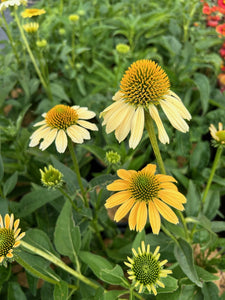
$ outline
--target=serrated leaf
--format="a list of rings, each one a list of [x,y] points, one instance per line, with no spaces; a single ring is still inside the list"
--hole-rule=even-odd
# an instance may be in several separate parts
[[[176,241],[178,241],[178,245],[175,245],[174,250],[174,254],[183,272],[187,275],[189,279],[197,285],[197,286],[202,287],[202,284],[199,278],[195,268],[193,256],[193,250],[189,243],[188,243],[184,240],[181,238],[180,238]]]
[[[57,220],[57,221],[54,234],[54,242],[57,250],[60,254],[64,255],[69,256],[71,260],[75,263],[76,261],[76,257],[78,253],[80,248],[81,242],[80,230],[78,226],[75,226],[75,224],[72,215],[72,207],[69,201],[70,200],[67,200],[64,205],[62,210]]]

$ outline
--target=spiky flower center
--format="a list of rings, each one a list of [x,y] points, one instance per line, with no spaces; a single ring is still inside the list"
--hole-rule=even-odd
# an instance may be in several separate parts
[[[158,102],[162,97],[168,93],[170,87],[170,83],[167,75],[164,71],[158,64],[151,60],[143,59],[135,62],[131,65],[125,73],[120,83],[120,87],[121,91],[124,95],[125,102],[127,102],[136,106],[146,106],[150,103],[158,104]]]
[[[2,256],[6,256],[13,247],[15,243],[14,232],[13,230],[5,228],[0,228],[0,257]]]
[[[136,256],[133,260],[132,269],[130,269],[134,272],[135,280],[141,284],[145,286],[153,284],[157,284],[156,283],[160,276],[160,270],[161,268],[158,261],[154,258],[152,253],[144,253],[144,254]]]
[[[159,187],[159,183],[156,177],[155,176],[151,176],[138,172],[136,176],[132,178],[130,189],[132,196],[136,201],[143,201],[148,202],[158,195]]]
[[[225,142],[225,130],[220,130],[222,131],[217,131],[216,134],[217,138],[218,137],[220,142]]]
[[[76,124],[76,123],[78,119],[78,115],[76,111],[72,108],[68,106],[64,105],[57,105],[54,107],[49,111],[48,112],[45,117],[46,122],[50,127],[60,129],[66,130],[69,127]]]

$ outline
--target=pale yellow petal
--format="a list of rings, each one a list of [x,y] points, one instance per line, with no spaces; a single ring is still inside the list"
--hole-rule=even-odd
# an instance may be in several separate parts
[[[81,125],[81,126],[86,128],[87,129],[95,131],[98,131],[98,129],[96,125],[96,124],[83,120],[79,120],[78,119],[77,124]]]
[[[46,125],[46,120],[41,120],[43,121],[38,122],[33,125],[33,127],[41,126],[42,125]]]
[[[66,149],[68,142],[67,137],[65,131],[61,129],[61,130],[58,131],[55,141],[57,151],[60,153],[64,153]]]
[[[119,192],[114,194],[107,199],[105,205],[106,208],[111,208],[115,206],[117,206],[123,203],[131,197],[131,195],[129,191],[121,191],[123,192]]]
[[[115,111],[117,111],[117,110],[121,105],[122,103],[123,105],[123,101],[121,100],[113,103],[100,113],[100,117],[103,117],[104,119],[103,123],[101,124],[104,125],[106,124],[108,120]]]
[[[127,104],[123,102],[116,110],[112,113],[111,114],[107,121],[106,126],[106,133],[108,134],[115,130],[119,125],[123,122],[125,114],[126,114],[127,109],[129,109],[129,104]]]
[[[43,139],[47,136],[48,136],[51,131],[51,128],[50,127],[46,127],[46,128],[39,131],[38,130],[35,132],[34,133],[30,138],[31,140],[29,144],[29,147],[34,147],[38,145],[41,139]]]
[[[179,111],[180,116],[185,119],[190,120],[191,118],[191,116],[189,112],[184,105],[181,100],[177,98],[178,97],[174,92],[172,97],[172,95],[167,95],[165,96],[165,100],[173,105],[177,111]],[[174,95],[176,95],[176,97],[175,97]]]
[[[25,232],[23,232],[16,238],[16,242],[17,241],[21,239],[25,236]]]
[[[149,112],[152,118],[155,122],[158,130],[158,137],[160,141],[160,142],[164,144],[169,143],[169,138],[167,134],[165,129],[158,112],[157,108],[152,104],[153,105],[149,105]]]
[[[143,107],[139,107],[137,108],[132,121],[131,122],[131,135],[129,141],[129,147],[135,149],[139,143],[142,137],[144,128],[144,111]]]
[[[0,227],[3,228],[4,226],[2,216],[0,214]]]
[[[108,185],[107,184],[107,189],[110,191],[117,191],[124,190],[128,189],[130,185],[128,181],[119,179],[117,180],[116,180],[112,183]]]
[[[41,143],[39,148],[43,151],[49,147],[54,141],[56,137],[58,131],[59,130],[55,128],[53,129],[45,136],[43,141]]]
[[[90,139],[91,138],[90,135],[89,131],[82,127],[78,126],[77,125],[76,130],[80,135],[81,135],[83,139]],[[73,127],[73,129],[75,125],[76,126],[75,124]]]
[[[47,132],[51,129],[46,123],[45,125],[41,127],[34,131],[30,137],[30,139],[34,139],[38,136],[39,136],[41,132],[42,132],[44,136],[46,130]],[[48,131],[47,129],[48,127]]]
[[[76,125],[73,125],[69,127],[66,130],[66,131],[68,135],[74,143],[83,143],[83,139],[82,135],[79,130],[80,127]]]
[[[145,226],[147,219],[147,210],[146,203],[143,201],[142,201],[139,206],[139,208],[137,214],[137,221],[136,230],[140,232],[141,231],[142,231]]]
[[[81,119],[90,119],[94,117],[95,117],[96,113],[95,115],[95,112],[87,110],[87,109],[83,107],[79,107],[81,108],[76,109],[77,115],[78,113],[78,118]]]
[[[130,230],[135,230],[135,228],[137,224],[137,213],[139,208],[140,202],[139,202],[135,203],[135,204],[131,210],[131,211],[129,215],[128,221]]]
[[[161,219],[158,211],[153,201],[149,201],[148,205],[149,219],[150,224],[152,229],[152,232],[155,234],[159,234],[161,223]]]
[[[11,229],[12,231],[14,220],[14,214],[11,214],[10,218],[10,222],[9,229]]]
[[[153,198],[155,199],[153,200],[156,207],[160,214],[168,221],[174,224],[177,224],[179,221],[176,215],[170,207],[158,199],[157,198]]]
[[[130,170],[120,169],[117,171],[117,175],[121,178],[125,180],[130,181],[133,176],[137,174],[137,171],[133,170]]]
[[[129,133],[131,129],[131,122],[132,122],[135,111],[135,108],[133,106],[129,105],[127,109],[127,113],[125,114],[123,119],[120,125],[116,128],[115,133],[115,135],[119,143],[125,139]]]
[[[135,202],[135,200],[131,198],[125,202],[120,206],[116,212],[115,217],[114,215],[114,219],[117,223],[118,222],[129,213],[130,210]]]

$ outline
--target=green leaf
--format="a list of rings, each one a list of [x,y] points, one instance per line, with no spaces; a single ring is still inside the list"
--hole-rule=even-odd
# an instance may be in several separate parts
[[[194,76],[194,82],[198,89],[200,94],[200,99],[203,111],[204,114],[206,112],[208,108],[208,104],[210,91],[210,86],[208,78],[203,74],[199,73],[195,73]]]
[[[217,212],[220,206],[220,194],[218,190],[214,190],[210,189],[208,193],[204,204],[203,211],[204,215],[209,219],[212,220],[217,214]]]
[[[11,206],[16,209],[15,213],[19,218],[24,217],[31,214],[33,212],[47,203],[48,203],[54,200],[60,196],[61,196],[60,192],[58,191],[52,191],[42,188],[38,188],[38,189],[27,194],[20,200],[19,204],[15,203],[10,203],[10,207]]]
[[[80,231],[79,227],[75,225],[72,215],[72,207],[68,199],[65,203],[63,208],[57,220],[57,221],[54,234],[54,241],[57,251],[63,255],[69,256],[71,260],[71,261],[76,262],[76,258],[80,248],[81,242],[81,238]]]
[[[3,186],[3,194],[6,196],[13,190],[16,185],[18,178],[18,172],[16,171],[13,175],[8,178]]]
[[[95,145],[88,145],[82,144],[81,147],[84,148],[93,154],[102,162],[104,162],[106,153],[106,151],[102,149],[102,148]]]
[[[162,278],[159,280],[166,286],[163,288],[159,287],[157,288],[157,292],[158,294],[162,293],[166,294],[164,293],[171,293],[177,290],[178,288],[178,280],[170,276],[166,276],[168,277]]]
[[[118,297],[122,295],[127,294],[127,290],[113,290],[105,292],[103,296],[103,300],[112,300],[119,299]]]
[[[198,170],[197,169],[201,170],[208,165],[209,160],[210,150],[208,142],[198,142],[191,156],[190,157],[190,168],[194,170]]]
[[[2,180],[4,173],[4,166],[1,154],[0,155],[0,182]]]
[[[178,241],[179,245],[175,245],[174,252],[174,254],[180,266],[183,271],[188,277],[191,281],[195,283],[197,286],[202,287],[202,284],[197,274],[194,264],[193,254],[193,250],[189,243],[188,243],[184,240],[181,238],[179,238]]]
[[[223,221],[212,221],[211,224],[211,228],[213,232],[220,232],[225,231],[225,222]]]
[[[14,282],[12,282],[12,281],[8,283],[8,298],[6,299],[11,300],[27,300],[27,299],[22,289],[19,284],[20,283]]]
[[[80,251],[79,254],[80,259],[86,264],[88,265],[88,266],[98,278],[101,278],[101,273],[103,269],[113,270],[113,266],[112,265],[107,259],[95,254],[88,252],[84,251]]]
[[[200,279],[201,280],[206,282],[218,280],[219,278],[220,277],[216,276],[213,274],[198,266],[195,266],[197,273]]]
[[[53,96],[60,99],[60,101],[64,100],[69,103],[70,101],[69,97],[67,95],[65,92],[64,88],[59,84],[57,83],[50,83],[50,88]]]
[[[196,186],[192,180],[189,180],[188,190],[187,197],[187,202],[185,205],[185,211],[187,216],[197,216],[200,208],[201,202],[200,194],[197,189]]]
[[[104,175],[100,175],[96,177],[91,180],[90,180],[89,184],[92,189],[96,187],[97,186],[104,187],[109,184],[113,182],[116,178],[116,176],[111,174],[102,174]]]
[[[142,232],[138,232],[132,244],[132,248],[134,248],[137,252],[138,247],[141,247],[141,242],[144,241],[145,241],[145,230],[140,231]]]
[[[110,284],[116,285],[120,285],[126,287],[127,287],[128,283],[127,284],[124,282],[125,280],[124,274],[122,268],[118,265],[117,265],[112,269],[102,269],[102,271],[100,271],[100,276],[99,278],[104,281]]]
[[[4,282],[9,280],[11,273],[11,265],[6,268],[4,266],[0,266],[0,284],[1,286]]]
[[[5,198],[0,197],[0,211],[2,216],[3,216],[9,212],[8,209],[8,200]]]
[[[176,300],[180,299],[179,297],[180,291],[178,288],[176,291],[172,293],[164,294],[163,293],[159,294],[154,298],[157,300]]]
[[[218,300],[220,299],[219,295],[219,291],[217,286],[213,283],[211,282],[208,282],[204,283],[202,290],[204,296],[204,300]]]
[[[63,300],[67,299],[68,295],[68,284],[66,282],[62,281],[60,281],[59,284],[55,285],[54,290],[54,300]]]

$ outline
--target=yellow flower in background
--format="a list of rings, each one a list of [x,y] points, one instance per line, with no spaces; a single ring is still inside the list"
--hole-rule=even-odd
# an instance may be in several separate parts
[[[65,105],[60,104],[54,107],[46,113],[42,114],[44,120],[37,123],[33,126],[42,126],[32,134],[30,138],[31,140],[29,146],[33,147],[38,145],[41,139],[44,139],[40,144],[39,148],[43,151],[47,148],[55,141],[56,148],[59,153],[65,152],[68,143],[67,136],[68,135],[74,143],[83,143],[84,139],[90,139],[90,132],[86,129],[98,131],[98,129],[96,125],[85,120],[95,117],[95,113],[87,109],[87,107],[73,106],[72,107]]]
[[[138,292],[141,293],[147,288],[148,291],[154,293],[154,295],[157,295],[157,291],[156,289],[158,285],[163,288],[166,286],[159,280],[164,277],[173,272],[170,270],[165,270],[161,267],[167,263],[167,260],[159,261],[160,254],[158,253],[160,248],[158,245],[153,253],[150,252],[150,245],[148,244],[146,249],[144,241],[143,240],[140,247],[142,248],[138,247],[138,254],[134,248],[132,250],[134,256],[133,258],[127,257],[129,262],[124,262],[130,269],[127,273],[131,276],[127,277],[132,280],[135,288],[139,288]]]
[[[46,13],[47,12],[43,9],[31,8],[32,9],[27,9],[21,13],[21,16],[24,18],[30,18],[34,16],[38,16]]]
[[[73,14],[69,16],[69,20],[74,23],[76,23],[79,19],[80,18],[79,15],[75,14]]]
[[[123,54],[127,54],[130,50],[130,46],[122,43],[120,43],[116,45],[116,49],[118,53]]]
[[[24,237],[25,233],[20,233],[21,229],[19,228],[18,228],[20,220],[18,218],[14,223],[14,215],[9,216],[9,214],[6,214],[4,218],[4,223],[1,214],[0,217],[0,263],[4,263],[4,259],[9,259],[13,258],[13,250],[20,245],[20,240]]]
[[[0,7],[0,12],[4,11],[7,8],[11,6],[20,6],[22,3],[22,5],[26,5],[27,4],[27,0],[1,0]]]
[[[105,109],[100,115],[104,117],[103,125],[106,125],[106,132],[109,133],[115,131],[115,136],[119,142],[123,141],[131,131],[129,142],[130,148],[136,148],[142,138],[144,127],[145,118],[144,113],[148,113],[156,123],[158,130],[158,136],[160,141],[164,144],[169,143],[169,139],[162,122],[157,109],[160,106],[166,115],[173,127],[182,132],[186,132],[190,129],[184,119],[190,120],[191,116],[179,97],[175,93],[170,90],[170,83],[167,75],[164,71],[158,64],[151,60],[144,59],[134,62],[125,73],[120,83],[120,89],[113,98],[115,102]]]
[[[186,203],[186,198],[179,192],[177,188],[172,182],[177,182],[172,176],[159,174],[155,175],[156,165],[149,164],[140,171],[120,169],[117,171],[117,175],[121,178],[108,185],[107,188],[110,191],[115,191],[118,192],[109,197],[106,201],[105,208],[111,208],[120,205],[115,214],[114,219],[117,223],[118,222],[129,213],[128,221],[130,230],[135,230],[135,226],[137,231],[142,231],[147,221],[147,214],[148,214],[151,227],[154,234],[159,234],[161,223],[160,215],[168,221],[175,224],[179,223],[177,216],[168,205],[169,205],[179,210],[184,210],[183,203]]]
[[[223,125],[220,121],[218,124],[218,131],[212,123],[209,128],[212,138],[218,143],[221,144],[225,144],[225,129],[223,129]]]
[[[35,22],[30,22],[32,23],[28,23],[23,25],[23,29],[28,33],[33,33],[37,32],[37,31],[39,27],[39,23]]]

